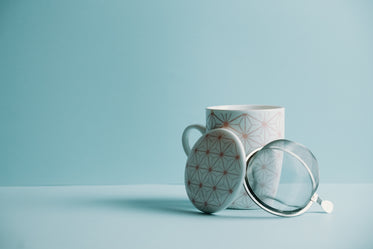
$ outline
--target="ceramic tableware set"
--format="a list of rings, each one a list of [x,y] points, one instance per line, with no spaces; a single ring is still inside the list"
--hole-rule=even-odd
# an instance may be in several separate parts
[[[298,143],[284,139],[284,108],[276,106],[250,105],[228,105],[210,107],[206,108],[206,126],[198,125],[190,125],[184,131],[182,137],[183,148],[188,157],[185,169],[185,184],[187,195],[196,208],[206,213],[213,213],[227,208],[240,209],[254,209],[259,207],[268,212],[276,215],[288,217],[300,215],[309,209],[315,201],[328,213],[332,212],[333,204],[329,201],[323,201],[316,192],[319,184],[319,172],[317,160],[310,150]],[[191,129],[196,129],[203,134],[190,149],[189,138]]]

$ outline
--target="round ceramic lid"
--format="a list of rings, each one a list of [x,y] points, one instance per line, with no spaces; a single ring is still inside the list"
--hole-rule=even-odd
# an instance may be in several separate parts
[[[239,188],[243,183],[245,172],[245,152],[243,147],[237,136],[227,129],[215,129],[208,132],[197,141],[193,147],[187,161],[185,172],[185,183],[187,195],[196,208],[206,213],[212,213],[224,209],[230,205],[238,192]]]

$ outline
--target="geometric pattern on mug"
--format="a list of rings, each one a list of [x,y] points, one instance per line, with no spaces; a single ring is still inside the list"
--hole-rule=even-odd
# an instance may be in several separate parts
[[[208,133],[198,140],[192,149],[188,159],[185,171],[185,183],[187,195],[195,207],[204,212],[209,213],[215,212],[224,209],[232,202],[234,197],[238,192],[239,187],[243,184],[245,166],[242,159],[245,157],[242,150],[237,147],[237,143],[228,132],[213,131]]]
[[[246,155],[257,148],[262,146],[276,139],[283,138],[284,134],[283,120],[283,116],[281,112],[258,112],[254,114],[240,113],[234,114],[234,112],[218,112],[211,110],[207,118],[207,130],[218,128],[226,128],[233,131],[240,139],[244,146]]]
[[[261,150],[255,155],[249,163],[249,167],[247,173],[249,184],[256,196],[269,205],[273,202],[273,200],[276,196],[280,179],[281,172],[282,168],[282,164],[283,152],[274,150]]]
[[[284,137],[284,120],[283,111],[276,112],[270,111],[263,111],[247,113],[237,112],[222,112],[211,110],[207,117],[206,128],[209,130],[217,128],[225,128],[231,130],[238,136],[244,147],[246,155],[250,154],[254,150],[265,145],[270,142]],[[255,180],[261,182],[256,186],[262,186],[262,191],[269,195],[277,190],[280,174],[274,174],[265,167],[259,169],[258,175],[262,177]],[[247,194],[243,186],[242,185],[236,198],[229,207],[231,208],[248,209],[256,208],[256,205]],[[282,164],[282,158],[278,158],[278,161],[273,161],[274,166],[268,166],[279,171]]]

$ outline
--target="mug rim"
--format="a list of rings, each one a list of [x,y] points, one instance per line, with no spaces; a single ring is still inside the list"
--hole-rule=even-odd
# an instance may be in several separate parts
[[[206,107],[206,110],[221,111],[268,111],[284,109],[285,108],[280,106],[266,105],[261,105],[251,104],[249,105],[222,105]]]

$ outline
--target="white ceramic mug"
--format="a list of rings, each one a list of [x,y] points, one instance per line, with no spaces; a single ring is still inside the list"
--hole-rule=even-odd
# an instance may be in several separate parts
[[[206,107],[206,127],[201,125],[191,125],[185,128],[182,137],[182,143],[185,152],[188,156],[190,152],[189,137],[189,132],[193,129],[197,129],[203,134],[207,131],[218,128],[225,128],[234,132],[239,138],[243,145],[247,156],[255,150],[274,140],[284,138],[284,120],[285,110],[283,107],[262,105],[226,105],[222,106]],[[282,158],[268,158],[268,162],[263,162],[262,172],[257,172],[262,175],[262,180],[259,185],[266,194],[271,195],[276,193],[281,171]],[[237,197],[229,207],[240,209],[249,209],[257,207],[246,193],[243,185]],[[265,166],[271,163],[271,167]]]

